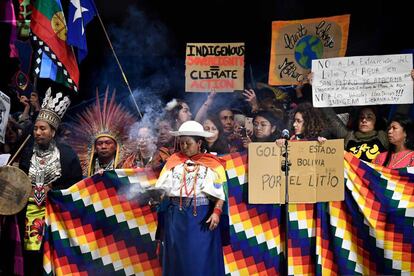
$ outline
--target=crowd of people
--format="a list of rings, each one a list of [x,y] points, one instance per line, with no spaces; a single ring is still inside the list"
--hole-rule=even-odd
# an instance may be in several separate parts
[[[15,154],[27,136],[33,135],[13,163],[29,175],[33,190],[26,207],[17,215],[26,275],[40,275],[42,267],[42,242],[45,208],[45,199],[49,190],[66,188],[84,178],[118,168],[150,168],[156,171],[162,171],[155,188],[163,191],[163,199],[169,201],[159,213],[160,224],[164,228],[159,233],[165,252],[162,259],[165,275],[198,274],[215,267],[214,275],[224,275],[219,226],[225,198],[224,188],[225,182],[224,169],[218,156],[234,152],[246,151],[250,142],[275,142],[279,145],[286,143],[280,132],[284,129],[290,129],[290,140],[315,140],[322,142],[327,139],[344,138],[345,149],[362,160],[391,168],[414,166],[414,127],[412,119],[402,112],[386,122],[386,114],[380,112],[375,105],[348,109],[346,116],[339,114],[332,108],[314,108],[309,99],[309,83],[298,87],[289,101],[273,88],[265,85],[256,90],[245,89],[243,96],[248,108],[244,110],[234,107],[231,102],[220,102],[221,95],[211,91],[196,113],[191,111],[191,104],[181,99],[173,99],[159,112],[159,116],[140,121],[117,102],[114,94],[110,97],[107,90],[102,103],[97,93],[96,102],[79,113],[75,122],[61,123],[65,110],[65,97],[49,90],[41,100],[42,93],[31,92],[30,97],[20,95],[21,110],[9,117],[6,132],[6,142],[0,146],[0,153]],[[10,271],[10,264],[1,263],[0,270]],[[187,239],[188,246],[183,247],[178,239]],[[200,252],[190,260],[186,257],[195,251]],[[0,216],[0,224],[6,220]]]

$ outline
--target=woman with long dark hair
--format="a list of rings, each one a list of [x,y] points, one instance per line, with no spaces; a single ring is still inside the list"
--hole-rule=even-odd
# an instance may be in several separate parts
[[[412,120],[408,118],[397,116],[392,119],[390,124],[389,124],[387,133],[390,146],[389,150],[378,155],[372,163],[377,164],[393,169],[395,169],[407,167],[414,166],[414,126]]]
[[[189,106],[184,100],[178,99],[174,99],[167,103],[167,104],[165,108],[167,112],[167,115],[174,123],[173,127],[176,131],[181,125],[181,124],[189,120],[191,120],[192,116],[192,114]]]
[[[323,118],[319,110],[314,108],[311,103],[305,102],[300,104],[294,109],[292,113],[293,117],[291,120],[293,135],[292,134],[289,140],[293,141],[300,140],[308,141],[317,140],[321,142],[327,141],[326,140],[324,133],[325,126]],[[282,138],[277,140],[276,142],[278,146],[283,146],[286,140]]]
[[[216,117],[212,116],[207,116],[207,117],[203,122],[202,124],[205,131],[213,133],[213,135],[214,136],[205,138],[206,142],[206,147],[208,152],[219,154],[224,154],[229,153],[229,146],[222,134],[223,134],[223,130],[221,126],[220,122]]]
[[[318,137],[322,136],[325,129],[325,124],[322,115],[319,110],[314,108],[310,103],[306,102],[298,105],[293,112],[293,119],[292,128],[294,135],[289,140],[318,140]]]

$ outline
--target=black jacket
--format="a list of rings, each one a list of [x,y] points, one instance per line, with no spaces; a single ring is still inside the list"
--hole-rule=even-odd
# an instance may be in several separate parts
[[[52,189],[63,189],[67,188],[76,183],[82,180],[82,171],[80,163],[77,155],[69,145],[61,143],[56,143],[57,147],[60,152],[61,176],[60,178],[53,182]],[[29,170],[30,165],[30,161],[33,154],[33,142],[23,150],[20,160],[19,166],[27,175]]]

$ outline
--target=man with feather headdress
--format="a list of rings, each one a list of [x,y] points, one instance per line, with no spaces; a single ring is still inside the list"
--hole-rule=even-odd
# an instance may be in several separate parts
[[[109,100],[108,89],[106,89],[103,103],[100,103],[98,89],[96,93],[96,101],[95,105],[90,106],[77,116],[77,122],[73,127],[73,131],[77,135],[69,142],[78,154],[82,167],[84,175],[88,177],[104,170],[110,170],[118,168],[122,165],[122,162],[125,158],[125,151],[128,140],[129,129],[135,121],[134,117],[121,106],[115,102],[115,91]]]

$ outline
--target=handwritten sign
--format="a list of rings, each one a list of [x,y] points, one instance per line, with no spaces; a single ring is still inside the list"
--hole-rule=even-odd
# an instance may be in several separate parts
[[[269,143],[250,143],[248,149],[248,193],[249,203],[254,204],[262,204],[285,203],[285,185],[283,173],[281,172],[282,150],[274,143],[267,142]]]
[[[287,184],[288,184],[288,200],[285,199],[285,190],[286,184],[284,172],[281,170],[283,150],[273,143],[249,143],[249,203],[260,203],[264,204],[273,203],[283,203],[286,201],[293,203],[310,203],[332,201],[340,201],[344,200],[344,174],[343,139],[337,140],[329,140],[322,144],[316,142],[289,142],[288,153],[289,160],[291,163]]]
[[[337,58],[316,60],[312,61],[313,83],[312,87],[313,93],[313,106],[318,107],[341,106],[393,104],[413,103],[413,82],[410,74],[413,64],[411,53],[401,55],[366,56]]]
[[[245,48],[244,43],[188,43],[186,49],[186,92],[209,92],[213,90],[217,92],[231,92],[244,89],[244,60]]]
[[[10,110],[10,99],[7,95],[0,91],[0,141],[1,143],[5,143],[5,135],[7,127],[9,114]]]
[[[330,17],[288,21],[278,21],[272,22],[272,31],[271,54],[269,73],[269,84],[274,85],[289,85],[297,83],[304,80],[310,71],[313,59],[317,59],[344,56],[346,51],[347,45],[350,15],[342,15]]]
[[[300,142],[291,142],[289,156],[291,163],[289,178],[289,202],[295,203],[306,202],[312,203],[315,202],[338,201],[344,200],[344,144],[342,139],[337,139],[327,141],[322,144],[316,141]]]

